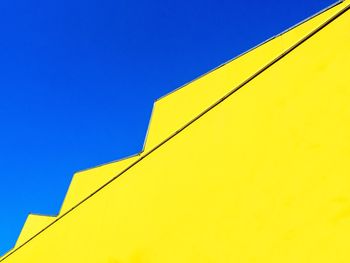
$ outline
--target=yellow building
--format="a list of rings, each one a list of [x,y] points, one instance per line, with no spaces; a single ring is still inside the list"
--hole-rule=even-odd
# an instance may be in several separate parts
[[[144,149],[137,155],[75,174],[61,210],[57,218],[30,214],[15,247],[0,259],[4,263],[80,262],[89,263],[158,263],[264,262],[273,263],[350,262],[350,27],[350,1],[343,1],[289,30],[156,101]]]

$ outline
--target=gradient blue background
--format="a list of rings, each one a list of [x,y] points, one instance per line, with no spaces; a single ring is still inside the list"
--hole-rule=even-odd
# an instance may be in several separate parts
[[[257,1],[199,0],[116,1],[108,0],[2,0],[0,4],[0,180],[1,184],[0,199],[0,255],[13,246],[29,212],[56,215],[59,210],[74,172],[136,153],[141,150],[151,112],[153,101],[161,96],[326,7],[336,1],[332,0]]]

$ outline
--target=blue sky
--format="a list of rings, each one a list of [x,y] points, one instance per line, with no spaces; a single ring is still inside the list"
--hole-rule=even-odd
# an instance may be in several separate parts
[[[0,175],[1,182],[0,201],[0,255],[13,246],[29,212],[53,215],[58,213],[71,179],[74,172],[139,152],[142,148],[154,100],[272,36],[332,4],[334,0],[308,0],[280,1],[179,0],[175,1],[161,0],[150,1],[110,0],[5,0],[0,2]]]

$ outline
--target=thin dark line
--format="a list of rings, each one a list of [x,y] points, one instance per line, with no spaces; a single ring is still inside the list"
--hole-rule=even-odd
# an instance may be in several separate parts
[[[156,102],[161,100],[189,85],[201,78],[206,76],[211,73],[232,62],[232,61],[236,60],[250,52],[262,46],[283,35],[300,26],[314,18],[328,11],[338,5],[344,2],[346,0],[338,0],[340,1],[334,3],[315,14],[288,28],[278,34],[273,36],[262,42],[242,53],[222,63],[216,67],[203,74],[202,74],[190,81],[171,91],[157,99],[156,98]]]
[[[130,169],[152,153],[165,144],[174,137],[211,110],[231,96],[233,94],[243,87],[280,60],[293,51],[302,44],[316,34],[350,9],[350,5],[348,5],[328,20],[299,41],[284,52],[266,65],[255,73],[250,77],[228,93],[223,97],[205,110],[196,117],[189,122],[184,126],[175,132],[162,142],[156,146],[147,153],[123,170],[109,181],[100,187],[92,193],[55,220],[35,235],[29,239],[24,243],[0,259],[0,262],[4,260],[28,243],[47,229],[61,219],[74,210],[97,193],[110,184]]]

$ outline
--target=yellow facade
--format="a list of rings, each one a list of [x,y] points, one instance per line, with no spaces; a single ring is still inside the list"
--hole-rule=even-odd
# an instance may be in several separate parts
[[[126,159],[77,173],[74,177],[61,210],[57,217],[30,215],[14,249],[0,259],[3,263],[36,262],[160,263],[253,262],[309,262],[349,262],[350,210],[350,76],[350,20],[349,1],[344,1],[307,21],[160,99],[155,103],[144,151]]]

